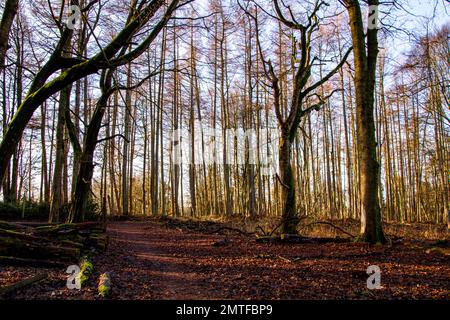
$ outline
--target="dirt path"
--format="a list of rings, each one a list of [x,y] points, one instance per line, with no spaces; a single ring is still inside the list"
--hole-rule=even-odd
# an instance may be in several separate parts
[[[201,256],[200,252],[210,247],[214,237],[207,237],[168,229],[153,223],[143,223],[124,222],[110,224],[108,230],[111,240],[113,259],[122,259],[115,255],[120,252],[126,262],[125,270],[114,270],[115,279],[128,279],[124,281],[120,280],[123,289],[136,291],[133,297],[138,298],[177,299],[192,299],[223,298],[221,291],[210,287],[210,275],[211,269],[200,270],[195,264]],[[106,264],[110,264],[105,259],[109,259],[108,255],[101,258]]]
[[[423,250],[408,249],[404,246],[384,247],[349,244],[261,245],[252,240],[241,236],[226,237],[230,240],[230,245],[214,246],[213,244],[224,239],[225,235],[211,235],[194,232],[184,229],[171,229],[155,223],[120,222],[111,224],[108,229],[111,239],[111,252],[122,256],[126,263],[124,270],[115,270],[115,279],[119,279],[120,291],[129,293],[134,298],[179,299],[210,299],[255,298],[278,299],[369,298],[450,298],[450,258],[438,253],[427,253]],[[367,266],[376,264],[382,269],[382,290],[367,290]],[[121,256],[113,257],[120,262]],[[116,295],[123,297],[116,291]]]
[[[283,245],[258,244],[251,238],[240,236],[211,235],[178,228],[168,228],[157,222],[114,222],[107,225],[111,243],[106,253],[95,258],[96,276],[101,272],[111,272],[113,291],[111,299],[344,299],[415,299],[419,298],[450,299],[450,258],[439,252],[427,252],[422,248],[412,248],[408,245],[380,246],[369,246],[361,244],[317,244]],[[95,280],[80,291],[65,289],[66,275],[63,270],[48,270],[50,277],[48,281],[16,294],[13,298],[24,299],[98,299]],[[382,290],[368,290],[366,269],[371,265],[380,266]],[[2,276],[23,277],[25,273],[32,274],[41,270],[7,269],[0,272],[0,284]],[[218,246],[212,245],[226,237],[229,241],[228,245]]]

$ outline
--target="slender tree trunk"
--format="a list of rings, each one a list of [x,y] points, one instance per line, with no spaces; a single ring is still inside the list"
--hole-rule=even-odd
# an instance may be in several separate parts
[[[124,111],[124,137],[122,155],[122,215],[128,216],[129,212],[129,187],[128,178],[129,160],[129,148],[131,123],[130,115],[132,106],[131,95],[130,89],[126,91],[125,103],[126,107]],[[131,86],[131,64],[128,64],[127,75],[127,87]]]
[[[368,29],[367,36],[367,53],[366,48],[365,35],[361,10],[359,1],[353,0],[346,0],[347,8],[350,18],[350,26],[352,33],[352,39],[354,52],[355,74],[356,106],[356,112],[358,140],[358,155],[361,174],[361,181],[362,203],[363,209],[361,215],[361,240],[373,243],[379,242],[384,243],[385,239],[382,226],[381,211],[378,193],[379,187],[379,174],[380,166],[377,159],[374,114],[374,97],[376,64],[378,51],[377,28]],[[379,5],[378,0],[370,0],[368,5]]]
[[[6,53],[8,49],[8,41],[11,28],[13,22],[18,10],[18,6],[19,0],[6,0],[5,6],[0,24],[0,75],[5,67],[5,61]]]
[[[65,118],[65,109],[69,106],[71,88],[68,86],[61,91],[60,96],[58,115],[56,133],[56,153],[53,174],[52,193],[52,197],[50,209],[49,222],[59,222],[59,216],[63,203],[63,177],[65,150],[64,136]]]

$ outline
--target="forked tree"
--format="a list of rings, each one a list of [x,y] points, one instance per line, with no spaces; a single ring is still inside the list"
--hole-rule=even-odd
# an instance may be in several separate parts
[[[165,5],[165,0],[140,1],[132,0],[130,7],[127,22],[119,33],[105,46],[101,48],[96,54],[89,58],[81,57],[65,57],[63,53],[73,34],[73,29],[66,26],[59,26],[64,29],[56,47],[43,67],[35,75],[24,99],[18,108],[9,124],[0,144],[0,182],[3,180],[12,155],[36,109],[50,97],[76,81],[102,70],[122,66],[132,61],[142,54],[153,41],[166,24],[174,11],[180,6],[193,1],[188,0],[180,4],[179,0],[171,0],[162,15],[140,41],[135,37],[148,26],[149,22]],[[79,10],[82,14],[99,1],[94,0]],[[121,49],[128,48],[131,41],[139,41],[132,51],[125,52]],[[71,0],[70,5],[79,5],[79,1]]]
[[[290,98],[290,105],[287,111],[283,116],[280,97],[288,95],[280,84],[279,78],[270,59],[265,59],[260,40],[257,13],[253,13],[241,6],[245,12],[255,21],[257,44],[264,71],[265,76],[269,82],[269,86],[272,90],[275,113],[280,130],[279,147],[278,146],[279,173],[277,177],[281,185],[282,222],[280,228],[281,234],[296,234],[299,221],[296,202],[296,191],[295,174],[291,162],[292,148],[301,120],[311,112],[320,108],[335,91],[331,92],[328,96],[323,96],[315,91],[331,78],[343,65],[351,52],[351,48],[347,50],[339,63],[318,81],[313,82],[311,77],[314,66],[320,63],[318,56],[312,56],[311,52],[313,36],[319,29],[319,20],[318,13],[323,5],[327,4],[323,1],[316,1],[312,9],[306,15],[307,17],[303,23],[297,21],[290,7],[288,7],[290,18],[287,18],[280,7],[278,0],[273,0],[276,15],[276,19],[295,32],[299,32],[299,39],[295,43],[297,51],[300,55],[292,84],[292,94]],[[315,103],[310,102],[315,98]]]

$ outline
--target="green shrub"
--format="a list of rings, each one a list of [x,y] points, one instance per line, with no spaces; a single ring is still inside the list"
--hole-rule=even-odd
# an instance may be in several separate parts
[[[49,206],[47,203],[43,203],[26,201],[22,201],[17,203],[7,202],[0,202],[0,219],[15,219],[40,220],[44,220],[48,219]]]
[[[0,220],[41,220],[45,221],[49,218],[50,206],[48,203],[44,203],[29,201],[21,201],[16,203],[10,202],[0,202]],[[85,213],[85,221],[96,221],[101,219],[102,217],[100,208],[98,204],[94,199],[90,198],[87,203]],[[59,221],[62,222],[66,221],[72,204],[70,202],[61,206],[59,217]]]

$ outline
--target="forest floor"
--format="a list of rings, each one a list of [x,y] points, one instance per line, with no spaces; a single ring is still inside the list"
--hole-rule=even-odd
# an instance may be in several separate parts
[[[450,299],[450,260],[447,240],[441,248],[438,243],[403,240],[384,246],[353,243],[307,243],[295,244],[257,243],[254,237],[226,230],[211,232],[180,223],[172,224],[162,220],[109,222],[107,231],[110,237],[108,251],[93,258],[96,277],[81,290],[70,290],[66,288],[66,270],[38,268],[0,266],[0,287],[43,272],[48,273],[48,279],[1,299],[100,299],[97,294],[97,280],[100,273],[111,272],[112,288],[110,299]],[[381,268],[381,289],[367,290],[367,267],[375,264]]]

